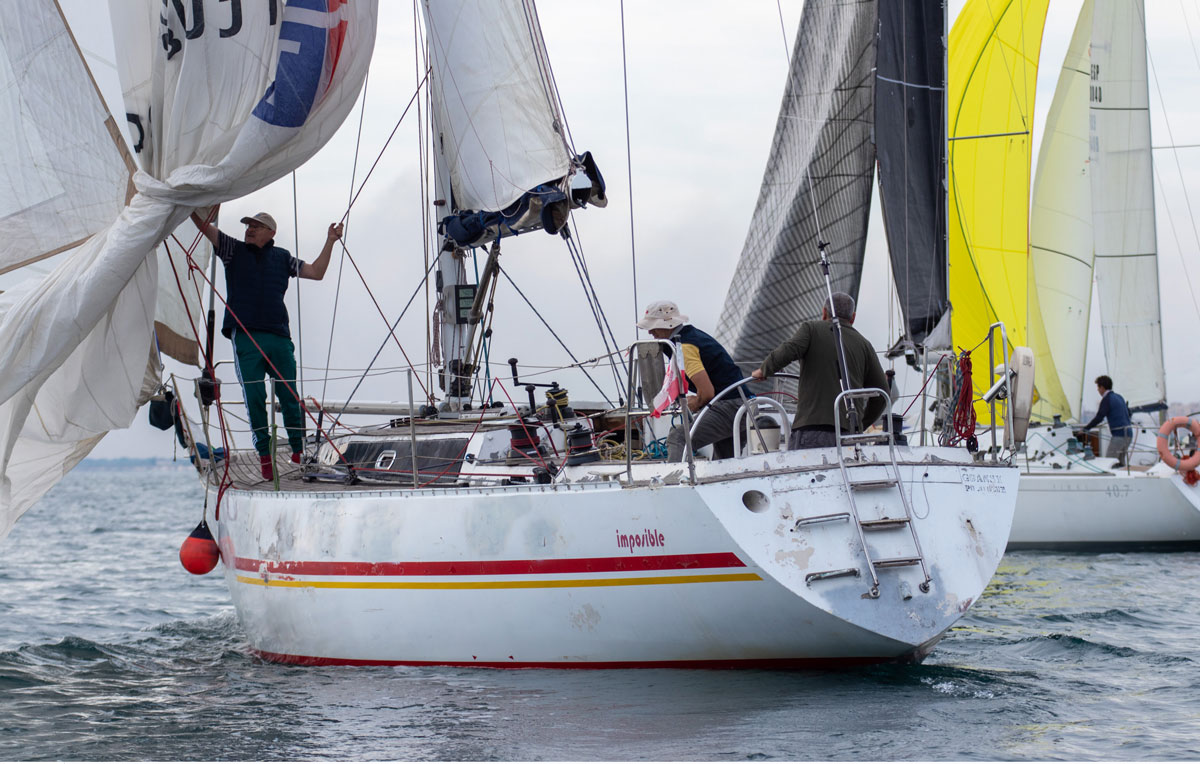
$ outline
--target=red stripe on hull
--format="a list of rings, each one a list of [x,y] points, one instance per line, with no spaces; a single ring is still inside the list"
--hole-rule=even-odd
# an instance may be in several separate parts
[[[403,562],[317,562],[295,561],[272,562],[239,557],[235,558],[235,569],[257,573],[265,562],[268,573],[322,576],[467,576],[655,571],[747,567],[736,555],[731,553],[529,560]]]
[[[251,649],[252,654],[268,662],[307,666],[408,666],[419,667],[428,666],[463,667],[497,669],[571,669],[584,670],[629,669],[701,669],[714,670],[737,669],[766,669],[771,670],[831,668],[888,663],[911,663],[920,661],[929,653],[928,649],[916,650],[907,655],[894,657],[810,658],[687,660],[666,661],[556,662],[526,662],[513,660],[504,662],[470,661],[367,660],[327,658],[282,654]]]

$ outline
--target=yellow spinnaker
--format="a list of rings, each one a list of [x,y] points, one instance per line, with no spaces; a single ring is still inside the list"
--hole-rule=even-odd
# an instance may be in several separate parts
[[[1029,279],[1029,203],[1034,102],[1038,61],[1048,0],[969,0],[958,16],[949,37],[949,91],[949,286],[954,344],[969,349],[986,340],[989,324],[1004,321],[1010,346],[1027,345],[1031,330],[1028,303]],[[974,354],[976,396],[987,387],[987,344]],[[987,406],[977,408],[982,417]]]

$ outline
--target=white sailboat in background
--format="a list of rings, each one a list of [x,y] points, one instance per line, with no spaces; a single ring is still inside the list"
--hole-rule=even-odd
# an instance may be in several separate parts
[[[1037,386],[1042,399],[1035,410],[1044,423],[1030,430],[1010,548],[1104,548],[1151,545],[1193,547],[1200,544],[1200,490],[1157,459],[1157,427],[1137,427],[1131,467],[1120,467],[1114,459],[1085,457],[1069,422],[1080,423],[1093,274],[1097,287],[1107,369],[1132,411],[1162,411],[1166,406],[1151,146],[1145,12],[1141,0],[1087,0],[1082,8],[1056,90],[1041,151],[1031,216],[1031,271],[1037,288],[1030,290],[1030,312],[1039,312],[1046,335],[1033,340],[1038,351]]]
[[[278,488],[242,470],[248,454],[232,450],[218,463],[200,443],[236,445],[222,405],[190,424],[192,453],[212,488],[216,532],[233,601],[254,652],[271,659],[295,663],[451,664],[481,666],[782,666],[922,658],[983,592],[1002,555],[1015,501],[1016,469],[1002,460],[979,461],[962,447],[892,447],[888,436],[849,434],[839,448],[786,451],[738,443],[735,458],[674,463],[631,457],[650,435],[632,378],[613,394],[626,404],[591,412],[551,387],[547,403],[496,400],[488,366],[490,290],[502,273],[496,239],[522,226],[558,228],[564,207],[594,206],[603,190],[585,155],[574,151],[561,115],[532,2],[426,4],[436,191],[424,200],[441,226],[430,259],[444,303],[441,413],[429,417],[415,399],[380,427],[317,432],[309,465],[281,478]],[[835,98],[869,98],[876,26],[876,5],[809,0],[796,44],[784,107]],[[210,35],[176,3],[163,14],[149,2],[123,6],[118,13],[135,35],[122,54],[152,64],[158,57],[236,65],[239,52],[264,49],[296,54],[276,36],[260,47],[223,43],[227,4],[203,0]],[[164,125],[164,88],[126,79],[131,113]],[[163,174],[178,158],[171,140],[191,133],[149,130],[151,152],[138,158]],[[267,81],[244,83],[238,113],[243,120],[275,104]],[[243,6],[239,24],[270,33],[273,5]],[[494,245],[477,282],[467,268],[466,250],[481,240]],[[781,115],[776,135],[811,140],[815,129]],[[526,177],[502,160],[532,154],[540,163]],[[504,56],[509,65],[470,67],[461,55]],[[223,199],[226,188],[187,196],[196,207]],[[598,436],[606,427],[625,455],[613,459]],[[453,217],[465,225],[479,223],[475,236],[455,234]],[[374,13],[370,4],[344,3],[340,12]],[[488,143],[495,134],[505,136],[511,156]],[[489,81],[493,73],[515,73],[518,83]],[[481,114],[495,103],[502,130]],[[282,26],[296,21],[294,1],[283,11]],[[763,401],[744,407],[754,427]],[[166,67],[182,81],[196,72]]]

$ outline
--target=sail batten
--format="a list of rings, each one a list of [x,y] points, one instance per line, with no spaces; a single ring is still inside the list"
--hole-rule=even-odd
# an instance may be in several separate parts
[[[826,292],[817,243],[826,242],[833,288],[857,296],[865,247],[875,153],[871,138],[873,123],[873,70],[875,63],[876,3],[811,0],[805,4],[766,170],[743,250],[723,306],[717,334],[736,362],[748,368],[757,365],[803,321],[819,317]]]

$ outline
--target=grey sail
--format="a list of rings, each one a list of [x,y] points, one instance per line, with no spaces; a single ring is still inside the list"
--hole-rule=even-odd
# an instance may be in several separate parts
[[[876,147],[879,170],[880,198],[898,300],[905,323],[907,338],[920,345],[941,318],[947,306],[946,224],[943,187],[945,145],[944,112],[945,52],[943,44],[943,8],[926,0],[891,0],[879,4],[879,30],[875,102]]]
[[[753,368],[804,320],[818,318],[826,292],[817,243],[827,242],[834,289],[857,297],[865,245],[875,152],[871,142],[873,74],[875,64],[876,6],[875,1],[809,0],[805,5],[792,56],[792,62],[762,185],[745,244],[725,301],[716,335],[743,368]]]

